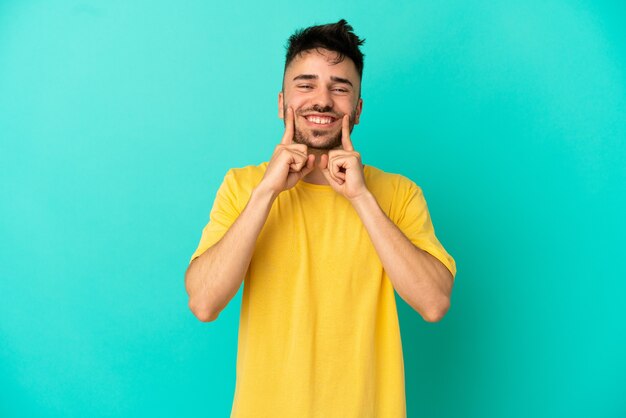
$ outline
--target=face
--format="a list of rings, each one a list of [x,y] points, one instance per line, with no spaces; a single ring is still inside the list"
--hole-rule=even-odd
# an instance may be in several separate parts
[[[289,106],[294,110],[295,122],[294,142],[304,144],[309,147],[324,150],[341,147],[341,122],[343,115],[350,114],[350,132],[354,125],[359,123],[363,99],[359,99],[360,81],[356,68],[352,60],[346,56],[341,62],[336,62],[338,53],[321,48],[306,51],[294,58],[287,68],[284,76],[283,89],[279,94],[279,117],[283,119]]]

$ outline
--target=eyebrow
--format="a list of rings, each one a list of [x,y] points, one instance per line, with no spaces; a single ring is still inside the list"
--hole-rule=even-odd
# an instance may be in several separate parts
[[[316,75],[312,74],[301,74],[293,78],[293,81],[300,80],[316,80],[320,78]],[[353,84],[347,79],[339,77],[334,76],[330,76],[331,80],[335,82],[348,84],[353,88]]]

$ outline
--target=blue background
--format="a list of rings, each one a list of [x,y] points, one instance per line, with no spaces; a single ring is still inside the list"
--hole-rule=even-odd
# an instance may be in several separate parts
[[[365,163],[408,176],[423,188],[439,239],[459,265],[450,311],[440,323],[427,323],[397,296],[404,349],[409,417],[626,417],[626,316],[623,308],[626,175],[626,2],[568,1],[317,2],[313,4],[286,2],[2,1],[0,8],[0,417],[228,417],[234,389],[240,292],[214,323],[201,323],[188,311],[183,275],[206,222],[217,189],[227,169],[267,161],[284,128],[276,113],[287,37],[297,28],[345,19],[366,39],[362,122],[353,133],[353,141]]]

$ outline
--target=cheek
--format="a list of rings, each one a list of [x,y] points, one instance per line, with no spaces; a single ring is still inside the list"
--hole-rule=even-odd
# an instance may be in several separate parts
[[[289,106],[290,106],[297,112],[304,109],[305,105],[306,105],[306,101],[301,98],[291,98],[290,100],[285,103]]]

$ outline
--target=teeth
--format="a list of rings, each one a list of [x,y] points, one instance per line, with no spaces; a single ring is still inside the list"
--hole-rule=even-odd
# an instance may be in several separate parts
[[[308,117],[306,117],[308,121],[319,124],[327,124],[332,123],[333,119],[328,117],[306,116]]]

